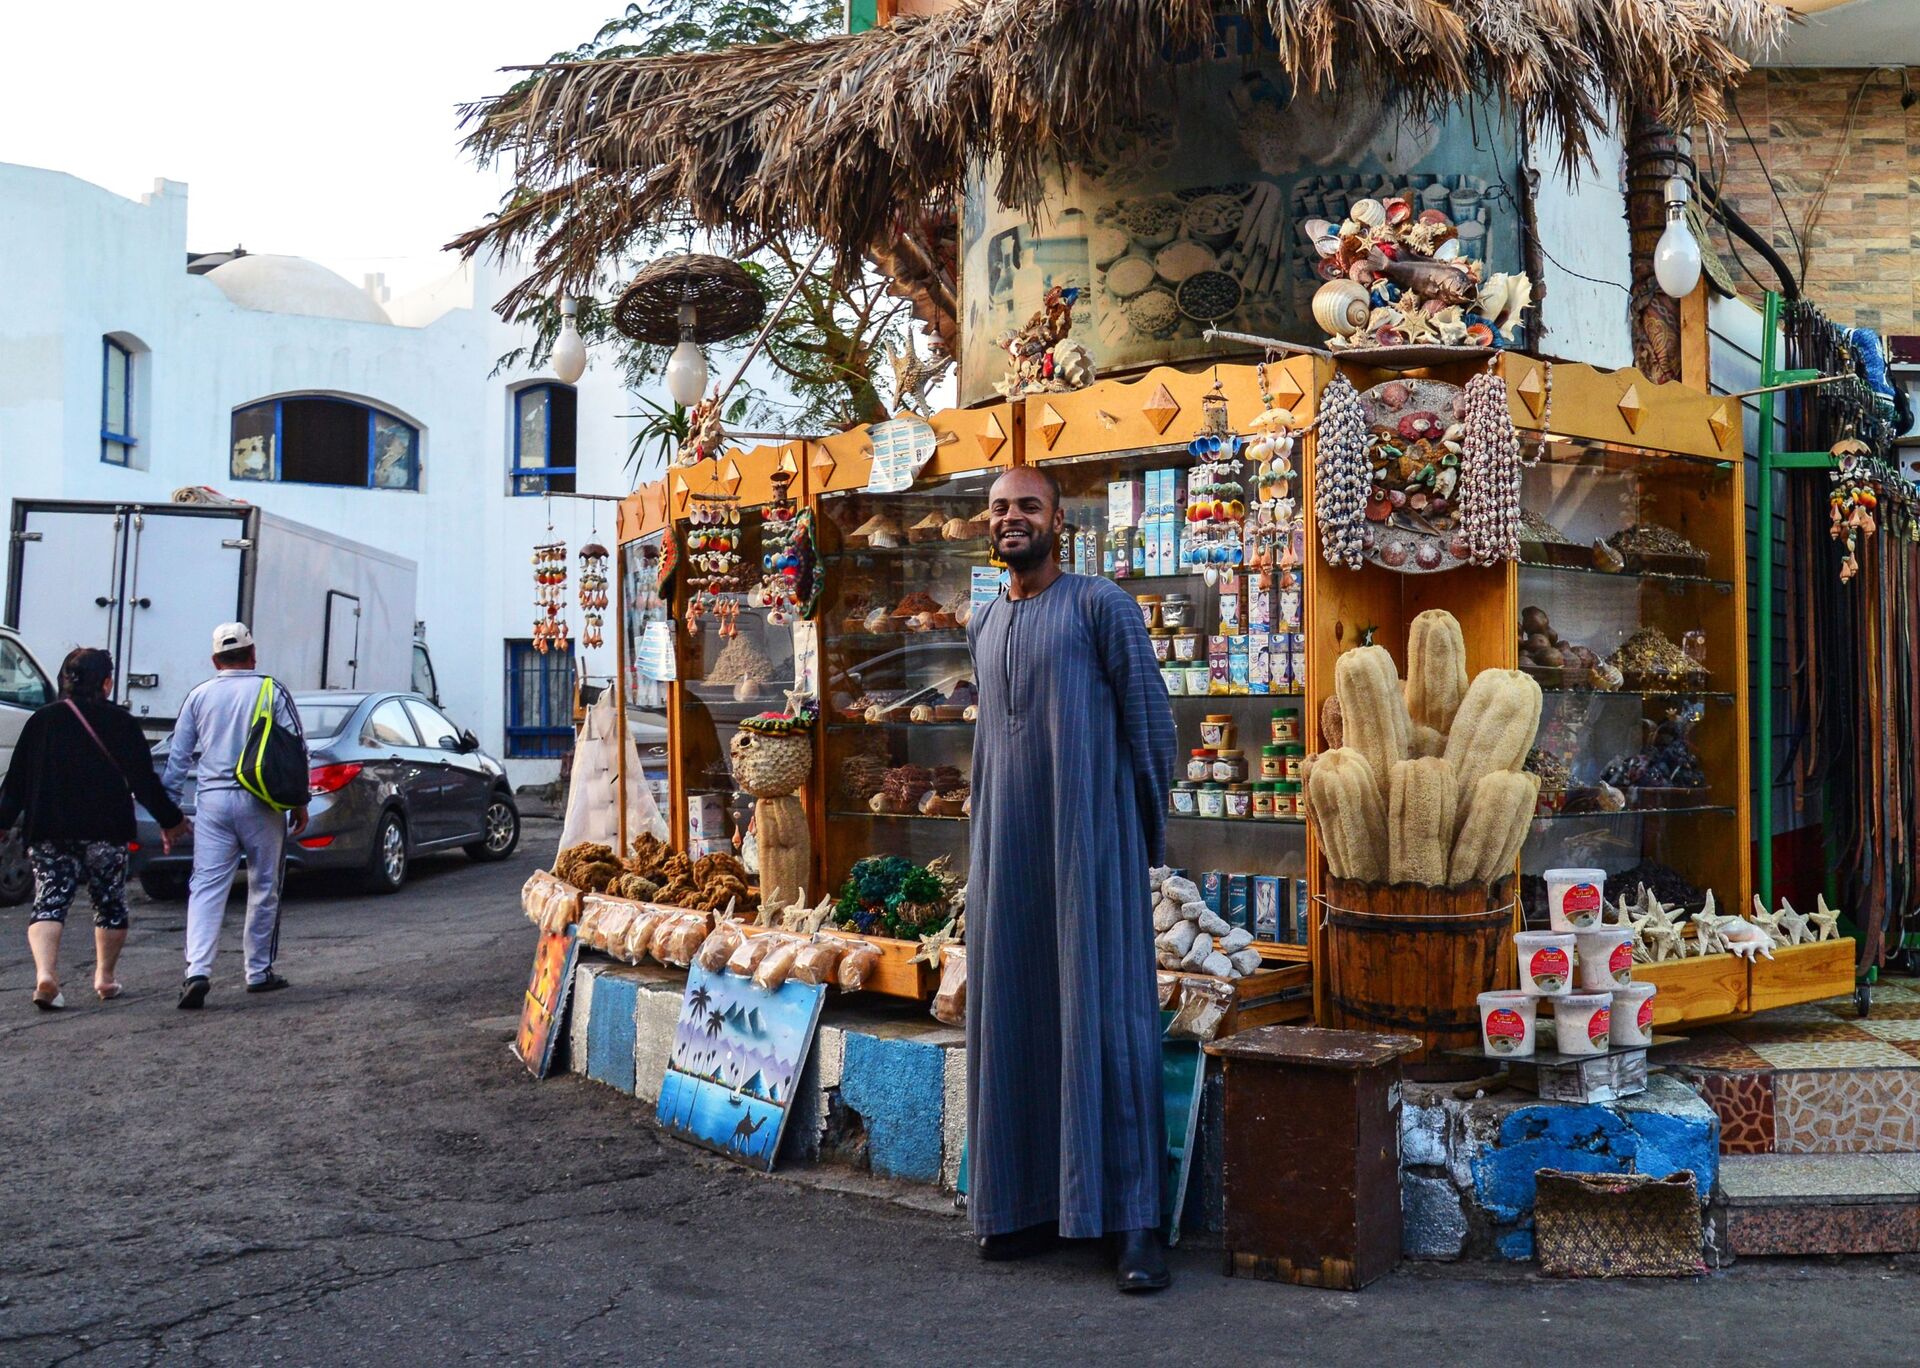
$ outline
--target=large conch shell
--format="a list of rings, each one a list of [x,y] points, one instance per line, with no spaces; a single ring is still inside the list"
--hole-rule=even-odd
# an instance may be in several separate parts
[[[1388,215],[1386,207],[1378,199],[1366,198],[1353,202],[1348,211],[1348,217],[1373,229],[1386,225]]]
[[[1529,277],[1523,274],[1517,274],[1509,277],[1508,291],[1504,312],[1498,322],[1499,332],[1511,340],[1515,326],[1521,321],[1521,316],[1531,304],[1533,296],[1533,287]]]
[[[1510,277],[1504,273],[1497,273],[1488,277],[1479,290],[1475,304],[1476,311],[1490,321],[1499,321],[1508,300],[1510,288]]]
[[[1343,279],[1326,282],[1318,289],[1313,297],[1312,312],[1317,323],[1330,337],[1349,337],[1367,325],[1371,311],[1371,294],[1365,287],[1353,281]]]

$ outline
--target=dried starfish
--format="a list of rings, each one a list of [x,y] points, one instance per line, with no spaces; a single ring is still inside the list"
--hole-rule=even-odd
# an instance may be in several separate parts
[[[1767,934],[1772,944],[1779,946],[1783,946],[1789,943],[1780,926],[1780,913],[1768,911],[1757,893],[1753,898],[1754,913],[1751,920]]]
[[[1796,911],[1784,896],[1781,900],[1781,909],[1777,916],[1780,929],[1785,938],[1781,943],[1785,945],[1797,945],[1809,942],[1808,921],[1806,915]]]
[[[953,922],[949,921],[935,932],[919,937],[919,948],[909,963],[924,963],[937,968],[941,965],[942,953],[947,946],[956,942]]]
[[[1817,894],[1817,910],[1808,916],[1808,920],[1815,932],[1812,938],[1813,942],[1823,942],[1837,938],[1838,932],[1837,924],[1841,913],[1839,909],[1829,907],[1825,902],[1823,894]]]

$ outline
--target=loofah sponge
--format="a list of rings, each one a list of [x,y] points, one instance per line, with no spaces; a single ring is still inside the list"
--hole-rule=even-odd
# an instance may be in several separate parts
[[[1540,685],[1519,670],[1490,669],[1480,673],[1468,688],[1447,738],[1445,758],[1453,769],[1459,795],[1475,795],[1482,777],[1498,771],[1519,771],[1537,732],[1542,706]],[[1461,819],[1464,823],[1470,803],[1461,803]]]
[[[1335,877],[1374,883],[1384,878],[1387,864],[1385,804],[1367,758],[1352,747],[1325,751],[1316,762],[1309,781],[1308,800],[1329,865]]]
[[[1391,774],[1388,822],[1389,882],[1441,886],[1447,882],[1450,853],[1456,828],[1456,790],[1452,770],[1443,758],[1406,759],[1395,765]]]
[[[1411,727],[1402,687],[1390,653],[1384,647],[1370,646],[1350,650],[1339,657],[1335,669],[1335,686],[1342,716],[1345,747],[1365,756],[1383,802],[1387,799],[1392,766],[1407,757]]]
[[[1449,731],[1468,686],[1465,643],[1458,621],[1446,610],[1432,609],[1417,614],[1409,628],[1405,698],[1411,722],[1443,734]]]
[[[1496,770],[1481,777],[1464,807],[1464,818],[1452,850],[1449,866],[1450,881],[1455,884],[1494,881],[1512,872],[1537,803],[1539,779],[1537,775]]]
[[[1444,753],[1446,738],[1442,733],[1429,726],[1414,723],[1410,729],[1408,758],[1413,759],[1433,757],[1441,757]]]

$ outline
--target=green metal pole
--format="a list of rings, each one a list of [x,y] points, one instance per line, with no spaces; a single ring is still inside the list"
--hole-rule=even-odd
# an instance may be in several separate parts
[[[1773,909],[1774,703],[1773,657],[1774,505],[1773,475],[1775,392],[1759,395],[1757,523],[1757,587],[1758,689],[1757,786],[1758,894],[1765,908]],[[1765,299],[1761,364],[1761,386],[1777,384],[1777,340],[1782,296],[1770,290]]]

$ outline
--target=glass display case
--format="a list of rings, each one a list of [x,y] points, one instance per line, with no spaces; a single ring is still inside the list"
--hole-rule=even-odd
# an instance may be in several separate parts
[[[669,693],[671,655],[663,662],[649,636],[658,641],[663,631],[670,651],[671,632],[668,603],[661,593],[660,574],[665,532],[656,532],[621,544],[619,558],[622,651],[625,673],[623,694],[627,711],[628,734],[658,808],[664,814],[671,806],[667,716]]]
[[[825,817],[824,886],[836,889],[853,863],[868,854],[897,854],[922,864],[944,854],[962,871],[966,862],[975,693],[965,627],[975,596],[994,597],[1001,573],[989,563],[985,514],[988,487],[1000,471],[992,469],[927,481],[902,494],[821,493],[819,536],[825,588],[820,615]]]
[[[1735,581],[1745,573],[1740,496],[1734,463],[1599,442],[1528,436],[1522,487],[1521,561],[1517,569],[1517,664],[1542,686],[1545,705],[1529,766],[1543,778],[1539,812],[1522,854],[1523,900],[1529,923],[1546,924],[1543,872],[1554,867],[1594,867],[1608,871],[1610,892],[1643,883],[1669,905],[1696,911],[1711,888],[1721,909],[1739,908],[1746,854],[1741,823],[1746,783],[1740,654],[1747,633]]]

